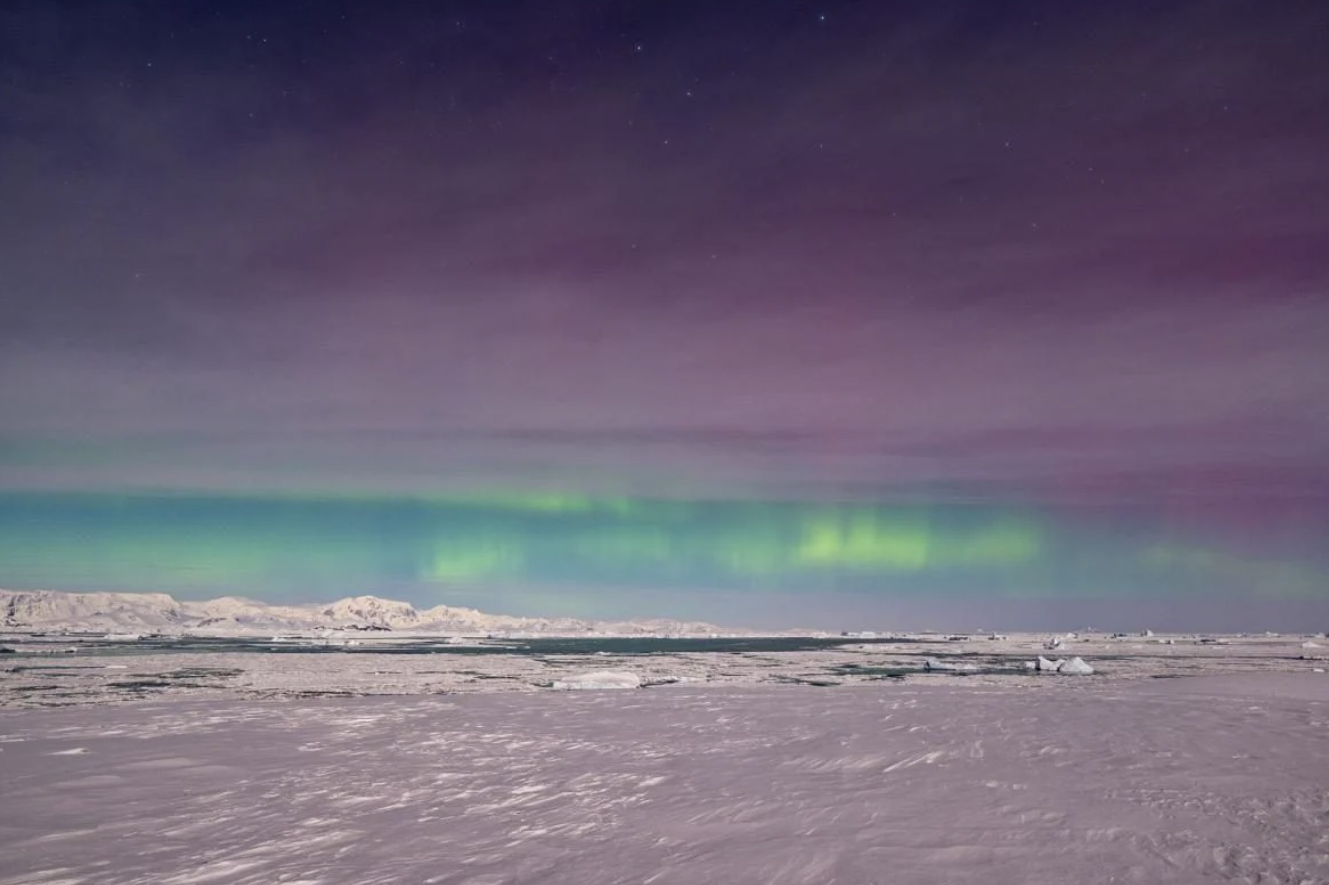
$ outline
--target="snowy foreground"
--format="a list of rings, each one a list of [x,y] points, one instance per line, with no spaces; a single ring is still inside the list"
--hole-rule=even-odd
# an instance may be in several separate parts
[[[1042,883],[1329,883],[1329,676],[1315,673],[1252,672],[1173,679],[1042,677],[993,684],[952,677],[822,688],[803,685],[678,685],[627,691],[461,693],[453,695],[206,701],[199,694],[118,704],[0,710],[0,883],[29,885],[433,883],[677,883],[842,883]]]

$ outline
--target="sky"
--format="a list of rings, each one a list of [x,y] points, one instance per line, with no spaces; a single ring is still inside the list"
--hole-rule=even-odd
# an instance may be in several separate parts
[[[751,626],[1005,628],[1148,626],[1216,630],[1329,628],[1329,5],[1313,0],[1080,3],[971,0],[728,3],[679,0],[393,3],[15,2],[0,6],[0,587],[153,591],[297,601],[366,593],[508,613],[698,617]]]

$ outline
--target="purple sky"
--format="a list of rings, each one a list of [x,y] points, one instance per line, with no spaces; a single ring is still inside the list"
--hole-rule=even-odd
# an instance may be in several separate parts
[[[953,500],[1130,504],[1238,537],[1252,521],[1304,541],[1329,527],[1329,8],[1321,2],[1053,3],[932,2],[766,3],[616,2],[285,5],[147,2],[52,4],[32,0],[0,9],[0,489],[421,490],[493,485],[678,495],[889,498],[905,488]]]

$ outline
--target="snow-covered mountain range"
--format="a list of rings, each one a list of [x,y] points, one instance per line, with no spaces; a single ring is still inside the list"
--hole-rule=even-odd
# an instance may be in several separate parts
[[[0,629],[88,632],[139,632],[234,634],[313,631],[332,629],[384,630],[455,635],[480,635],[492,633],[520,633],[562,635],[605,633],[620,635],[705,634],[718,633],[721,629],[706,623],[660,620],[605,622],[562,617],[538,618],[487,614],[474,609],[442,605],[420,611],[409,603],[366,596],[347,598],[328,604],[274,605],[238,597],[225,597],[203,601],[180,601],[162,593],[70,593],[54,591],[0,591]]]

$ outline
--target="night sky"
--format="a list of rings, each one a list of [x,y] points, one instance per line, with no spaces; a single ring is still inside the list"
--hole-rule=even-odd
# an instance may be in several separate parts
[[[413,3],[6,2],[0,5],[0,586],[310,600],[365,593],[512,613],[698,617],[751,626],[1329,629],[1329,5],[1319,0],[1088,3],[967,0],[730,3],[651,0]]]

